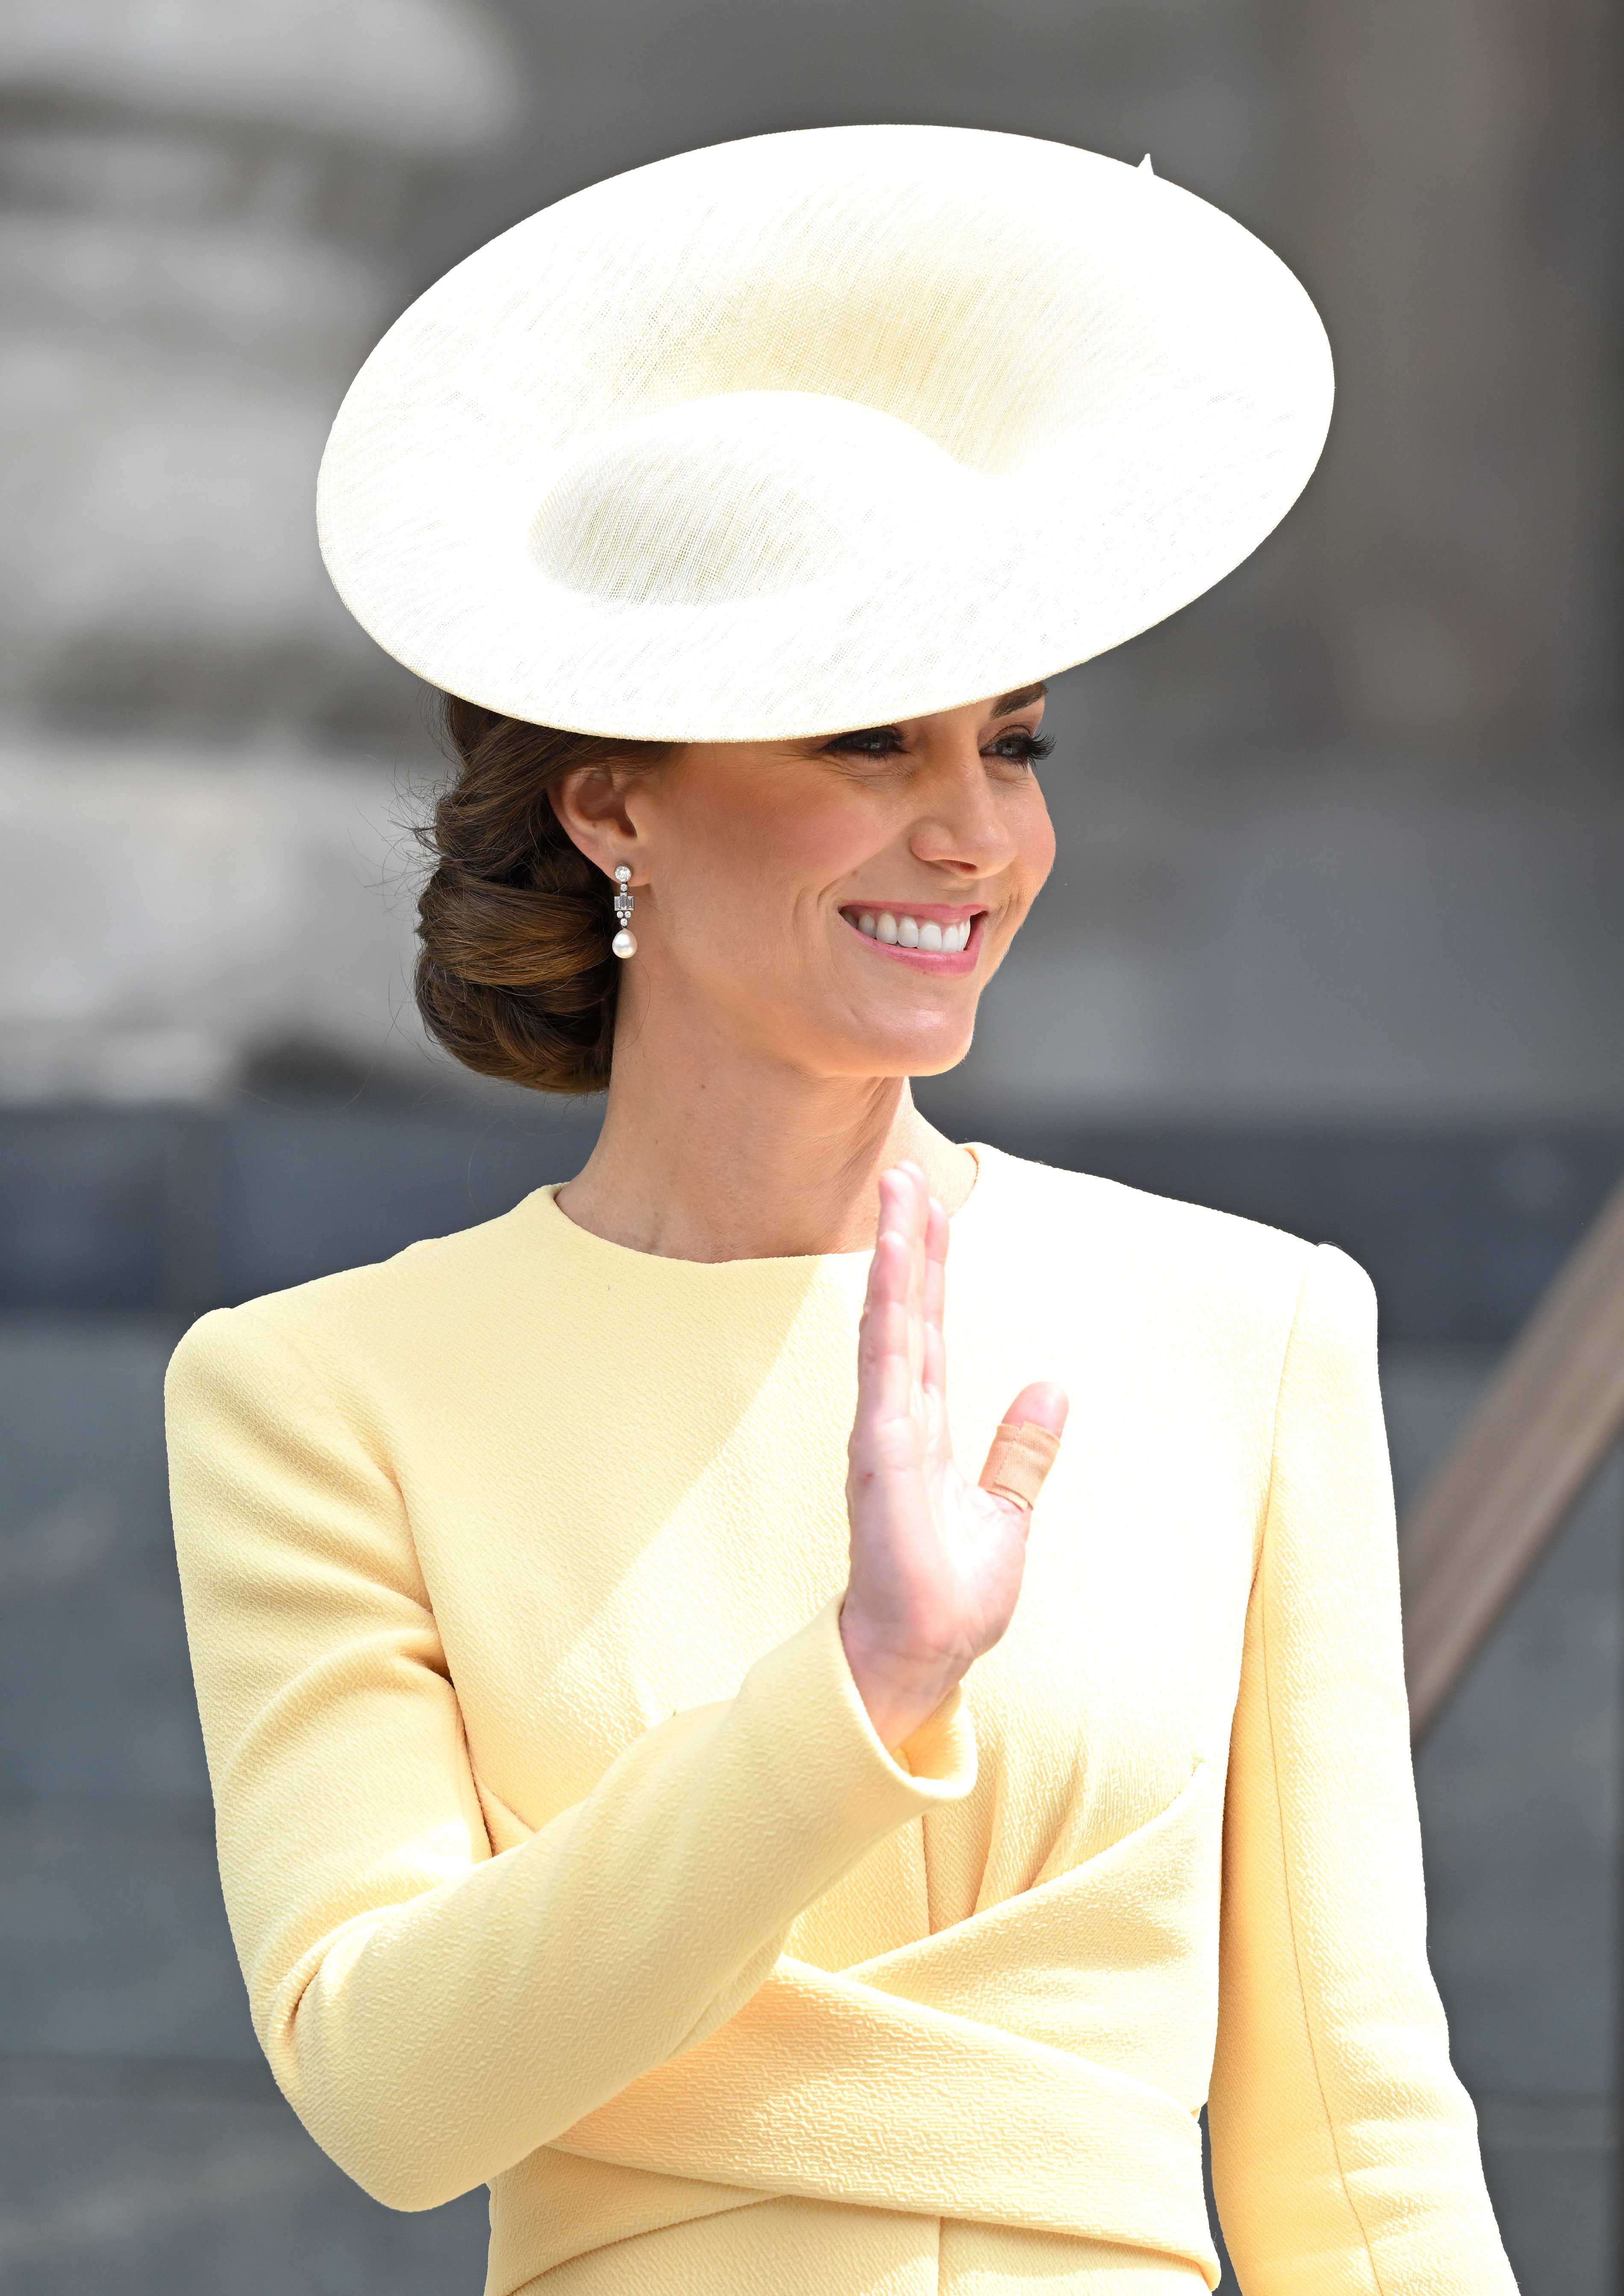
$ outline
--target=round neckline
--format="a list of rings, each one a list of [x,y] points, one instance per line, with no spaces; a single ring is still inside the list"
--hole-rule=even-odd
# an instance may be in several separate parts
[[[718,1260],[701,1260],[647,1251],[611,1241],[573,1221],[555,1200],[568,1180],[545,1185],[527,1200],[555,1234],[562,1234],[581,1249],[642,1267],[699,1272],[701,1280],[731,1271],[805,1273],[823,1267],[849,1269],[867,1263],[873,1257],[873,1245],[845,1252],[735,1258]],[[968,1196],[949,1219],[951,1234],[961,1234],[964,1222],[986,1194],[989,1170],[999,1153],[984,1144],[965,1142],[954,1144],[964,1147],[976,1163],[976,1176]]]

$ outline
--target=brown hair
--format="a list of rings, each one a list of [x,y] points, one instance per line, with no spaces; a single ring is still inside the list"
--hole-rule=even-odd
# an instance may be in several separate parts
[[[609,1078],[620,966],[609,947],[615,928],[611,880],[570,841],[554,810],[552,792],[570,772],[614,760],[644,771],[667,759],[677,745],[578,734],[509,718],[447,694],[440,711],[444,744],[456,769],[419,835],[436,864],[420,898],[415,996],[426,1029],[459,1061],[478,1072],[550,1092],[585,1095],[604,1089]]]

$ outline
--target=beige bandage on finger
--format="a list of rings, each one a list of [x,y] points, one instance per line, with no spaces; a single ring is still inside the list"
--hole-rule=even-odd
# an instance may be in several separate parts
[[[1036,1423],[1025,1422],[999,1423],[980,1480],[981,1488],[1030,1510],[1057,1456],[1061,1437]]]

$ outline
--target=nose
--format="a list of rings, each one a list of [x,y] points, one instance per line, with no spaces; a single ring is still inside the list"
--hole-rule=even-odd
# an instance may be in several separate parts
[[[909,835],[910,850],[922,863],[963,879],[994,875],[1011,863],[1016,849],[1013,828],[990,784],[986,766],[972,737],[956,744],[929,778],[921,813]]]

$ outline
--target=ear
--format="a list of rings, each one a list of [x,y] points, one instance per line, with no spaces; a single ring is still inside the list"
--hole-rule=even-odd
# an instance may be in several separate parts
[[[574,769],[551,786],[549,796],[554,813],[566,834],[584,855],[610,877],[622,863],[632,866],[634,883],[646,873],[640,840],[626,800],[636,776],[623,763],[613,758]]]

